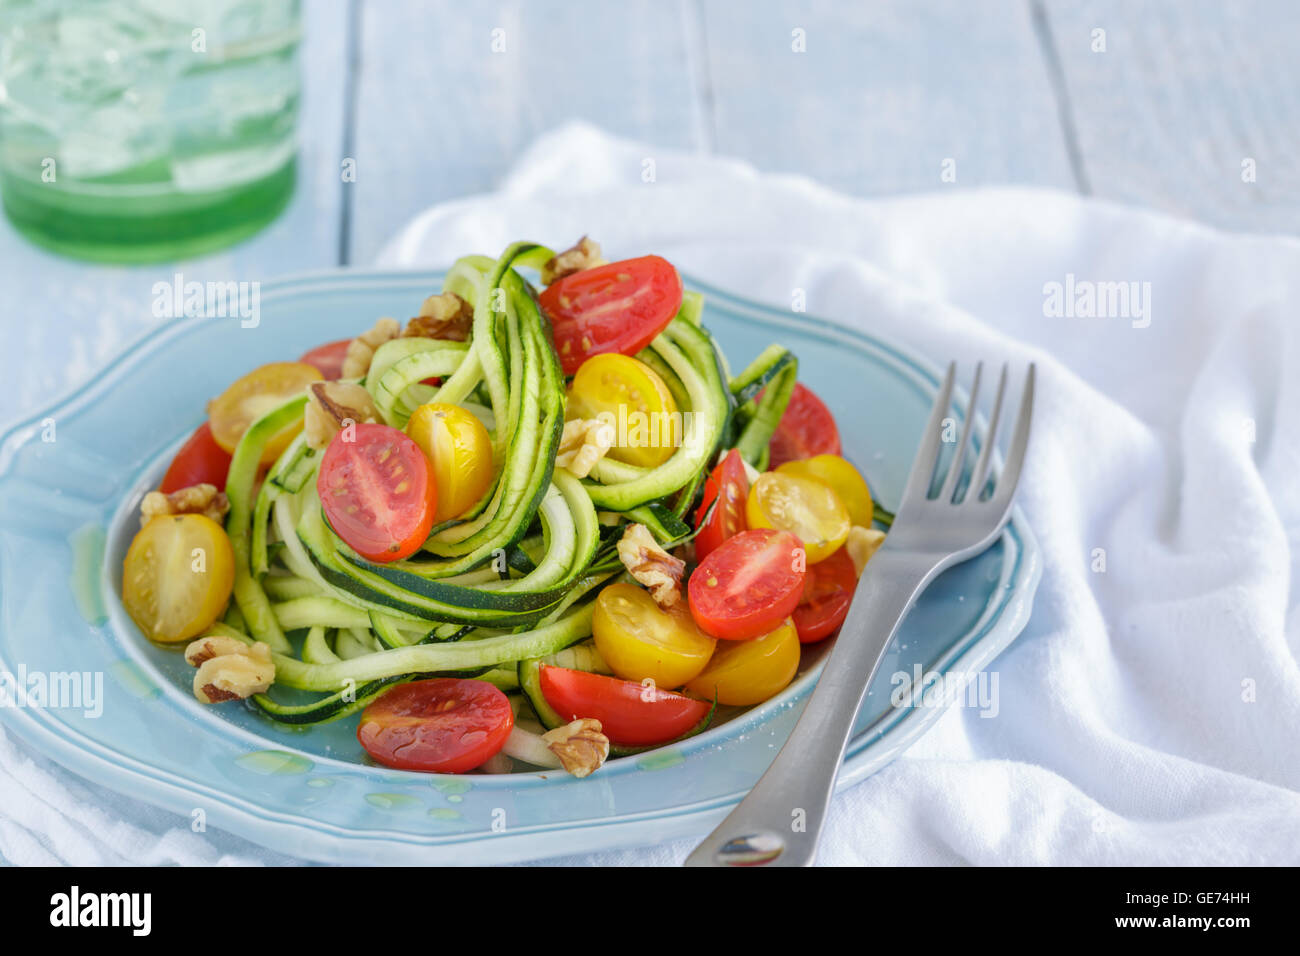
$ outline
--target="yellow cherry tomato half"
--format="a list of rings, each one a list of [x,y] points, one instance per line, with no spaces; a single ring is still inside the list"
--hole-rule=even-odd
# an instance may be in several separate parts
[[[834,491],[848,512],[851,524],[870,528],[873,520],[873,500],[866,482],[854,466],[840,455],[823,454],[806,459],[791,461],[779,466],[775,471],[822,482]]]
[[[833,490],[827,485],[815,480],[778,471],[763,473],[753,484],[747,501],[746,514],[749,528],[773,528],[794,534],[803,544],[808,564],[814,564],[829,557],[845,543],[851,526],[848,511]]]
[[[663,379],[650,367],[634,358],[615,353],[592,356],[580,365],[570,389],[566,418],[599,419],[607,421],[617,429],[616,444],[608,453],[611,458],[629,464],[650,468],[662,464],[670,458],[680,442],[682,427],[681,417],[671,393]]]
[[[738,706],[754,705],[770,698],[785,688],[796,675],[800,659],[800,646],[795,625],[788,617],[779,627],[765,635],[751,641],[721,641],[707,667],[686,685],[686,690],[702,698],[712,699],[716,693],[718,704]]]
[[[322,380],[322,373],[313,366],[299,362],[274,362],[257,368],[235,381],[208,406],[209,423],[213,438],[222,449],[232,454],[248,427],[263,415],[304,391],[311,382]],[[261,464],[266,465],[274,462],[302,428],[300,419],[272,438],[261,455]]]
[[[430,403],[418,407],[407,422],[406,433],[419,446],[430,463],[437,492],[437,503],[434,518],[435,524],[461,515],[481,499],[491,484],[493,476],[493,455],[491,438],[485,426],[472,412],[458,406],[439,403]]]
[[[123,568],[123,604],[143,633],[156,642],[173,643],[197,637],[209,628],[224,611],[232,591],[234,576],[234,558],[230,541],[221,526],[202,514],[163,515],[150,520],[135,536],[125,558]]]
[[[665,689],[679,687],[696,676],[707,666],[716,642],[698,628],[684,600],[669,610],[661,610],[647,591],[630,583],[618,582],[605,588],[596,599],[592,624],[596,647],[605,661],[618,677],[634,681],[653,680],[657,686]]]

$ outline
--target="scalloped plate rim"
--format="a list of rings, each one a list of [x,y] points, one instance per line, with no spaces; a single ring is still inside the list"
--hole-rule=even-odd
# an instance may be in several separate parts
[[[692,804],[493,832],[423,834],[375,829],[359,831],[256,804],[231,793],[212,793],[207,785],[163,767],[145,764],[133,758],[116,762],[101,752],[124,757],[63,724],[46,725],[25,708],[1,708],[0,715],[21,739],[53,745],[37,749],[72,771],[115,790],[183,814],[193,805],[192,796],[202,793],[210,802],[212,824],[280,851],[323,861],[354,862],[358,847],[372,845],[416,863],[432,847],[473,845],[479,862],[501,862],[643,844],[647,824],[661,824],[655,840],[702,833],[744,796],[745,789]],[[1003,576],[1015,579],[1005,600],[979,618],[983,624],[955,641],[933,667],[973,677],[1013,641],[1027,623],[1042,570],[1036,539],[1018,507],[1006,532],[1016,540],[1014,567]],[[130,373],[132,364],[208,317],[190,317],[143,331],[101,367],[96,375],[6,428],[0,438],[0,482],[7,477],[10,459],[45,418],[75,411]],[[936,386],[940,375],[932,363],[888,339],[804,314],[789,314],[683,274],[688,285],[727,302],[731,309],[753,312],[766,321],[826,340],[840,340],[887,355],[895,364],[909,366],[930,387]],[[840,775],[837,790],[855,784],[892,760],[946,711],[947,707],[911,709],[886,715],[855,737]],[[366,286],[423,283],[444,270],[326,269],[287,275],[262,282],[262,302],[343,283]],[[776,698],[692,740],[691,753],[767,719]],[[802,701],[821,665],[820,661],[784,693],[782,706]],[[541,783],[544,773],[476,777],[483,782],[508,779]],[[539,837],[566,837],[562,846],[538,853]],[[313,762],[336,763],[355,769],[357,764],[310,753]],[[610,765],[624,774],[641,770],[630,759]],[[302,838],[325,839],[302,852]],[[110,605],[110,617],[122,611]],[[152,789],[140,793],[142,781]]]

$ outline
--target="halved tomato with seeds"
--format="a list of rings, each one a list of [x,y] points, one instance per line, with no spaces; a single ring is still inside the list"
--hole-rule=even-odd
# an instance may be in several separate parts
[[[358,740],[372,758],[384,765],[401,769],[442,773],[462,773],[478,767],[501,750],[514,725],[512,708],[505,694],[489,682],[471,679],[441,678],[404,683],[387,690],[365,707],[357,729]]]
[[[795,610],[801,595],[806,574],[806,555],[798,538],[788,532],[765,528],[742,532],[726,541],[699,564],[688,581],[689,610],[704,633],[724,640],[750,640],[769,633]]]
[[[831,487],[819,481],[778,470],[760,475],[751,488],[746,507],[746,519],[751,528],[774,528],[792,533],[804,544],[809,565],[826,559],[843,545],[851,528],[848,512]]]
[[[701,503],[696,514],[698,533],[694,540],[696,558],[701,561],[725,541],[746,529],[745,509],[749,488],[748,477],[739,451],[733,448],[711,473],[705,483]]]
[[[686,685],[688,690],[703,697],[715,697],[720,704],[735,706],[750,706],[768,699],[783,690],[795,676],[800,662],[800,644],[793,624],[787,619],[770,632],[748,641],[737,641],[721,643],[705,670]]]
[[[775,469],[787,462],[823,454],[839,455],[841,451],[840,435],[833,416],[827,407],[813,391],[800,383],[796,385],[778,426],[770,442],[770,468]]]
[[[388,562],[407,557],[419,549],[430,533],[436,508],[436,489],[428,461],[418,445],[401,431],[383,424],[363,423],[335,434],[322,458],[317,483],[320,502],[330,525],[343,541],[364,557],[377,562]]]
[[[611,263],[571,274],[552,283],[538,297],[539,305],[551,321],[555,345],[565,375],[573,375],[589,356],[613,352],[632,356],[649,344],[671,321],[681,306],[683,287],[676,269],[662,257],[650,255]]]
[[[711,709],[711,703],[655,687],[652,682],[641,683],[556,666],[542,665],[539,676],[540,690],[547,703],[566,721],[582,718],[598,719],[602,724],[602,732],[614,744],[632,747],[653,745],[669,741],[681,736],[701,722]]]
[[[857,574],[852,560],[843,547],[825,560],[809,567],[802,597],[792,616],[801,643],[819,642],[834,632],[844,621],[856,590]]]
[[[235,565],[232,546],[223,528],[203,514],[156,515],[135,535],[123,563],[122,602],[134,621],[151,640],[166,643],[180,642],[203,634],[224,611],[232,592]]]
[[[322,374],[315,366],[299,362],[273,362],[259,367],[239,378],[207,406],[212,439],[225,451],[233,455],[243,435],[255,421],[293,397],[302,394],[311,382],[322,380]],[[261,464],[268,465],[274,462],[303,427],[300,419],[287,427],[268,441],[261,456]]]

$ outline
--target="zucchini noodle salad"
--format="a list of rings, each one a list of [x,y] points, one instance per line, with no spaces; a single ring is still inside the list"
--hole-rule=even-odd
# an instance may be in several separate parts
[[[606,263],[598,244],[585,237],[563,253],[527,241],[513,244],[498,258],[466,255],[405,325],[386,317],[351,338],[318,346],[300,358],[256,367],[207,404],[207,418],[174,457],[160,485],[141,501],[141,525],[124,559],[122,602],[146,638],[184,650],[199,702],[249,708],[285,726],[353,719],[364,752],[387,767],[438,773],[560,770],[584,778],[611,758],[649,750],[700,733],[714,720],[777,695],[799,670],[801,646],[833,636],[845,617],[862,567],[880,545],[893,516],[876,504],[862,475],[844,457],[832,412],[798,379],[797,357],[775,343],[735,375],[706,326],[703,295],[684,288],[675,266],[655,255]]]

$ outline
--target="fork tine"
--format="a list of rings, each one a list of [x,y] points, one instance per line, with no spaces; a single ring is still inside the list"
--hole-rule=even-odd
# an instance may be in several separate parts
[[[992,456],[997,444],[997,436],[1008,373],[1008,366],[1004,363],[1002,367],[995,399],[981,451],[971,475],[971,480],[964,499],[978,501],[987,477],[991,463]]]
[[[965,454],[973,428],[973,424],[976,412],[982,375],[982,362],[977,362],[973,382],[969,396],[962,432],[945,480],[939,494],[939,501],[949,502],[953,499],[960,476],[962,472]]]
[[[899,511],[913,500],[924,500],[928,495],[940,446],[941,427],[949,409],[956,368],[955,362],[950,362],[945,376],[935,400],[930,417],[903,493]]]
[[[1032,362],[1028,369],[1015,429],[1007,457],[997,483],[992,502],[996,510],[1003,511],[1009,509],[1016,489],[1026,453],[1029,438],[1035,383],[1035,366]]]

